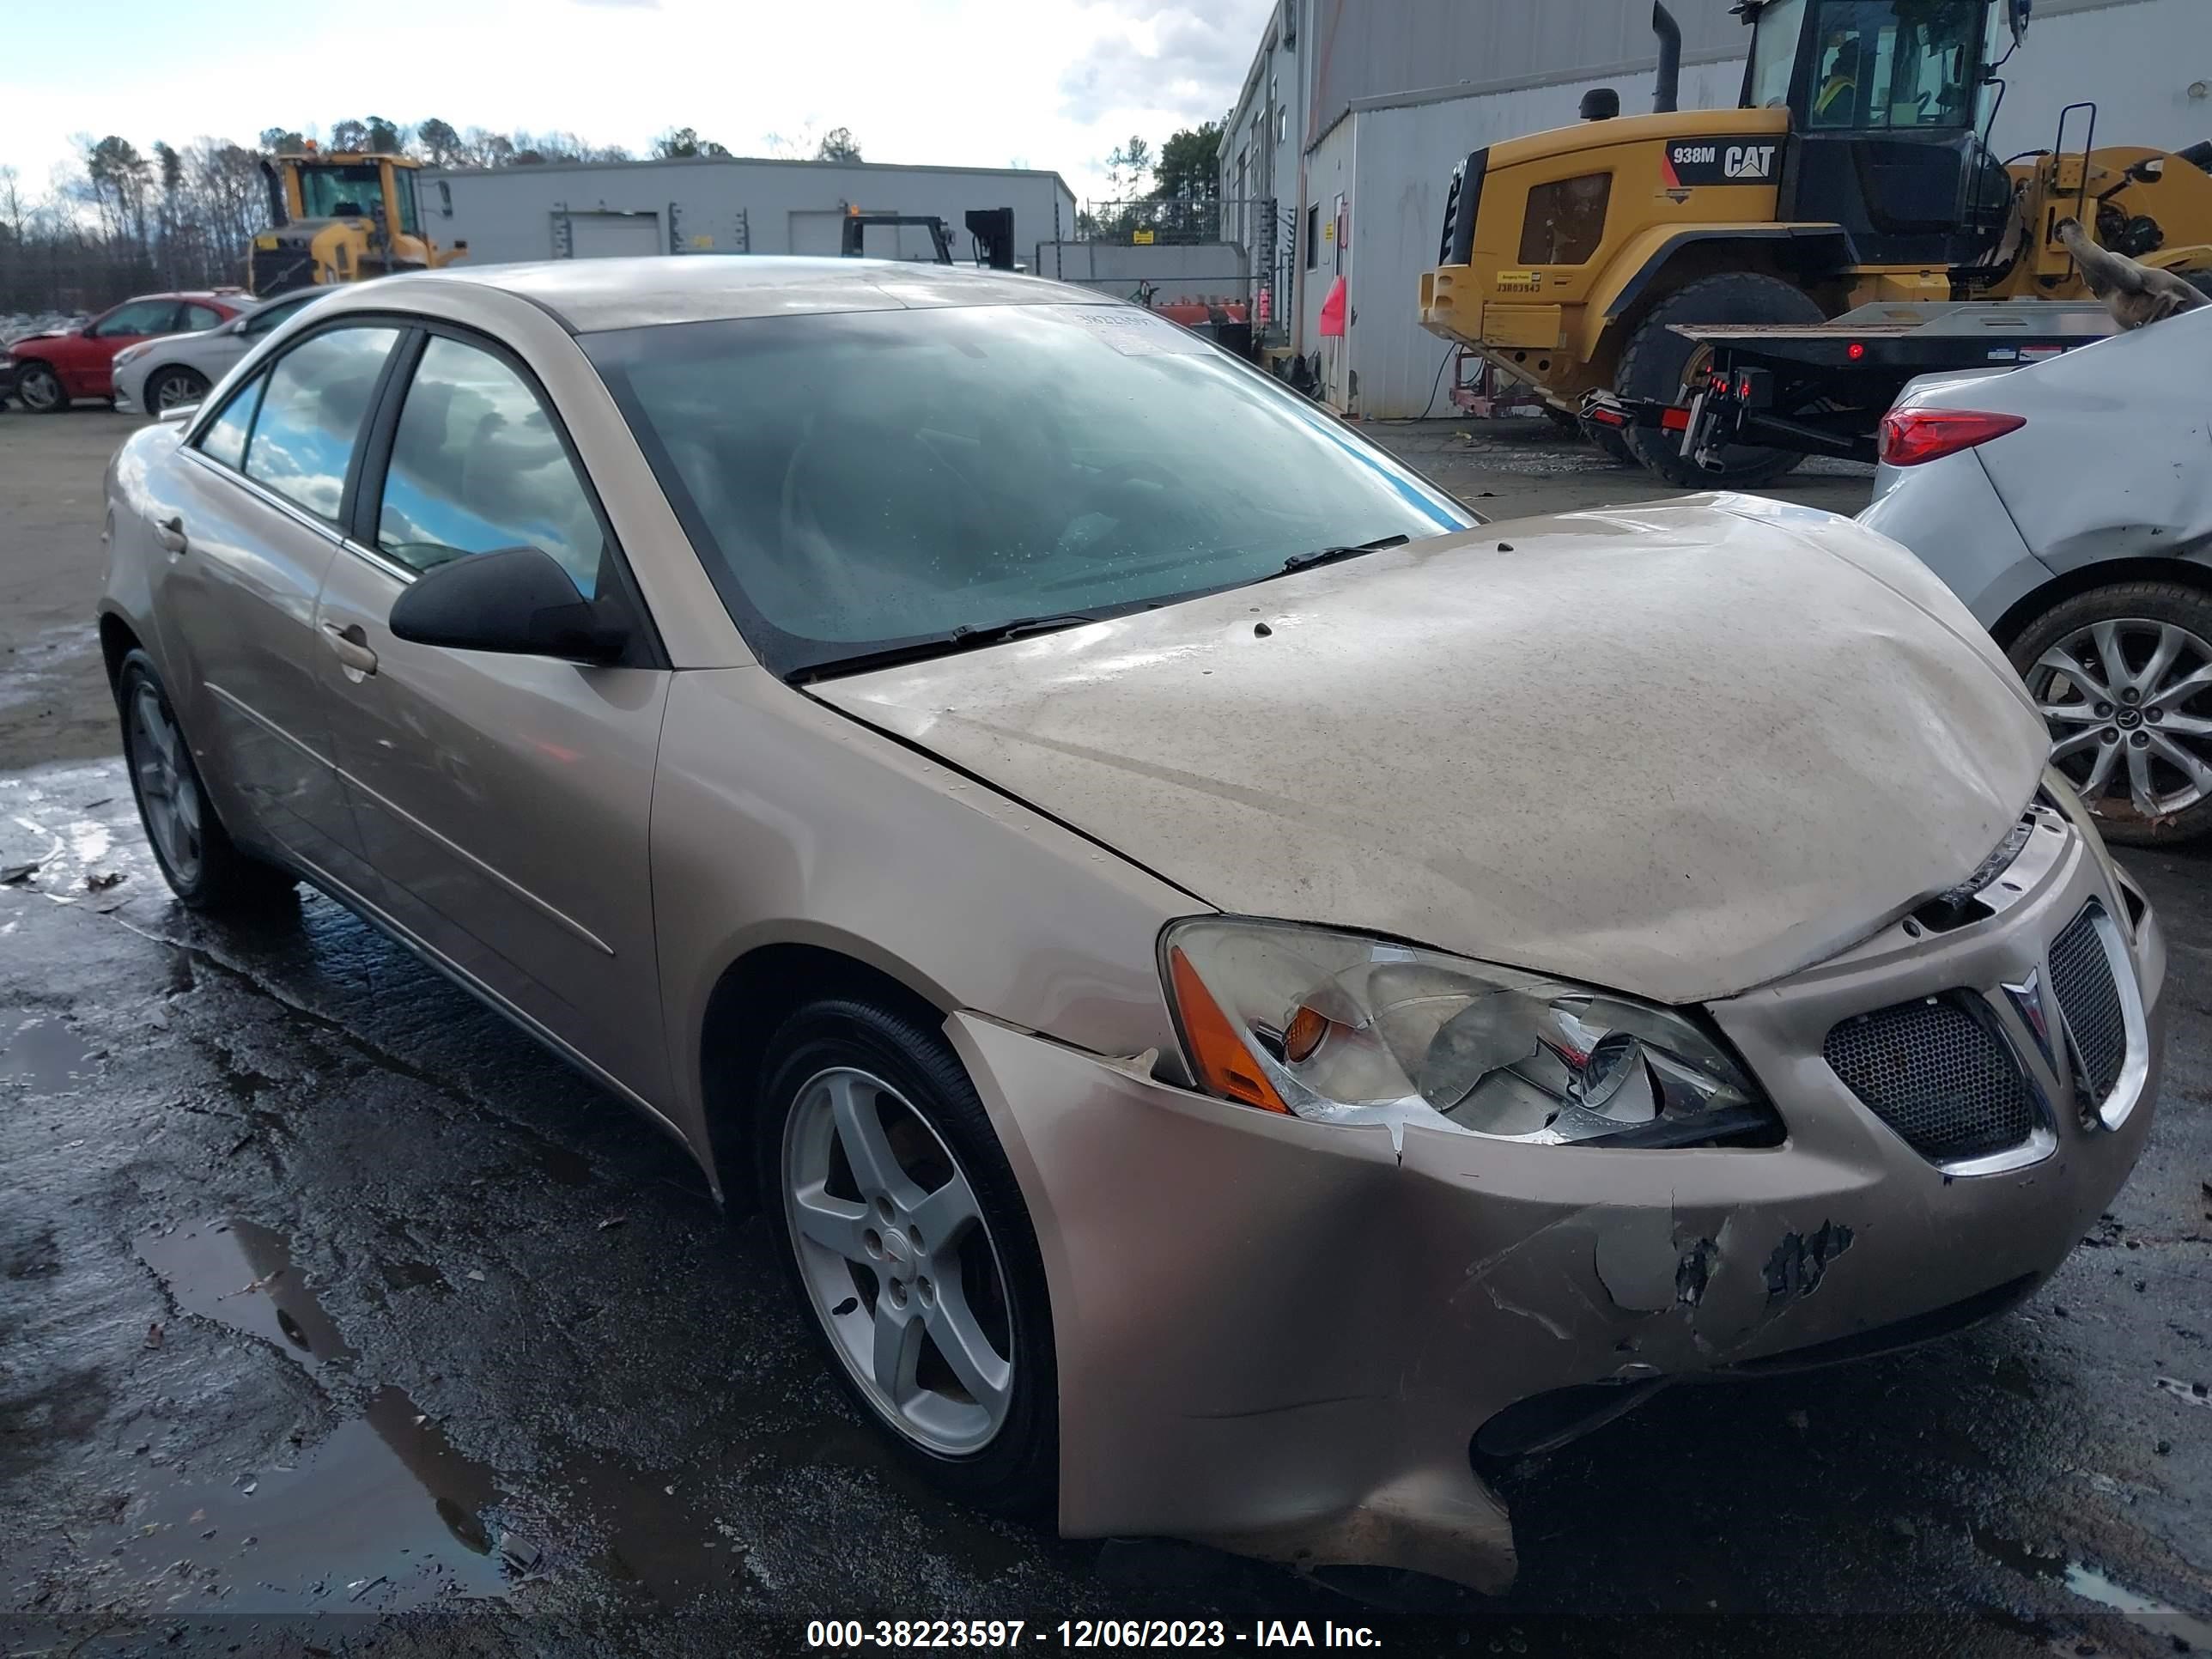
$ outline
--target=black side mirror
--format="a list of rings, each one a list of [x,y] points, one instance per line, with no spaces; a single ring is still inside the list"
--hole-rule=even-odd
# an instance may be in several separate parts
[[[432,568],[416,579],[394,604],[388,623],[398,639],[447,648],[550,657],[583,664],[605,665],[620,660],[628,644],[629,629],[610,624],[599,608],[583,598],[565,570],[550,556],[532,545],[464,556]]]

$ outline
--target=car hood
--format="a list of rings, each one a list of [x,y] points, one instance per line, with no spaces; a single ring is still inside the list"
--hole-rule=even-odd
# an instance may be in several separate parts
[[[998,787],[1223,910],[1355,927],[1678,1003],[1724,997],[1825,958],[1973,872],[2032,799],[2048,754],[2044,728],[2002,657],[1961,605],[1905,550],[1844,518],[1726,495],[1504,523],[1060,634],[813,685],[813,695]]]

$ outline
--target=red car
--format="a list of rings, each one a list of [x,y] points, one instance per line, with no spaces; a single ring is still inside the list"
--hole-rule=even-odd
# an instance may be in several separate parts
[[[12,395],[27,410],[42,412],[64,411],[74,399],[112,396],[111,361],[125,347],[149,337],[215,327],[247,308],[252,301],[242,288],[143,295],[120,303],[74,331],[28,337],[8,346],[6,372],[12,379]]]

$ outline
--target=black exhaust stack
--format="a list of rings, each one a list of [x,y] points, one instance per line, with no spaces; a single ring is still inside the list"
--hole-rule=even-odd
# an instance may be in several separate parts
[[[1679,24],[1662,0],[1655,0],[1651,25],[1659,40],[1659,55],[1653,109],[1656,113],[1674,112],[1678,108],[1683,36]]]
[[[270,222],[273,228],[283,228],[289,222],[284,192],[278,170],[270,160],[264,158],[259,161],[259,169],[263,175],[267,198]]]

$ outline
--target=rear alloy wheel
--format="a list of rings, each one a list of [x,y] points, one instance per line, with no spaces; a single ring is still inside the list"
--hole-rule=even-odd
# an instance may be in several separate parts
[[[32,362],[19,366],[12,394],[29,412],[59,413],[67,411],[70,402],[55,369],[44,362]]]
[[[204,398],[210,386],[205,377],[188,367],[174,366],[159,371],[147,381],[145,397],[149,412],[157,416],[172,410],[200,402]]]
[[[1057,1480],[1056,1400],[1048,1309],[1034,1231],[981,1103],[941,1036],[902,1014],[862,1003],[834,1000],[800,1009],[776,1035],[766,1069],[757,1155],[764,1209],[808,1313],[853,1395],[932,1477],[971,1500],[1018,1513],[1047,1506]]]
[[[2130,583],[2077,596],[2033,624],[2014,641],[2011,654],[2051,732],[2053,763],[2074,785],[2109,840],[2131,845],[2171,844],[2212,832],[2212,597],[2173,583]]]
[[[164,877],[179,899],[190,908],[211,913],[264,913],[296,894],[294,877],[237,848],[216,816],[165,689],[145,652],[134,649],[125,657],[118,676],[117,695],[122,717],[125,757],[141,818]]]

